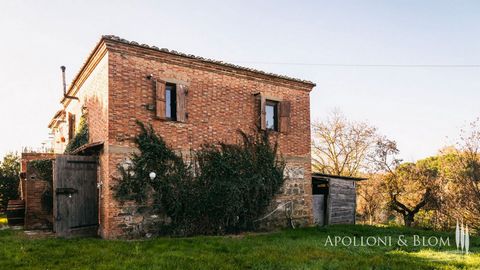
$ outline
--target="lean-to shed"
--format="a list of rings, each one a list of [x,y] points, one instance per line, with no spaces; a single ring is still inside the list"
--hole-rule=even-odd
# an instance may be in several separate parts
[[[319,225],[340,224],[355,224],[356,206],[356,182],[359,181],[366,180],[366,178],[349,177],[325,174],[317,173],[312,173],[312,182],[313,210],[314,222]]]

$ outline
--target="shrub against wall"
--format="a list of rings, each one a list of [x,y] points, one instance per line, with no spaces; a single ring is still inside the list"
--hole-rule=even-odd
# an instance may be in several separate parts
[[[53,162],[50,158],[45,160],[34,160],[29,162],[29,164],[38,174],[38,178],[47,182],[47,184],[45,188],[42,192],[41,200],[42,208],[49,213],[52,213],[53,207]]]
[[[89,139],[89,130],[86,118],[83,114],[80,119],[79,128],[78,132],[74,135],[74,136],[68,143],[66,147],[64,152],[65,154],[69,154],[71,153],[78,148],[88,143]]]
[[[205,145],[199,150],[192,152],[187,162],[179,155],[169,148],[161,137],[155,134],[152,128],[139,123],[141,130],[135,141],[141,153],[132,155],[131,166],[118,166],[121,174],[116,191],[117,198],[122,201],[129,200],[134,200],[138,203],[145,203],[150,200],[154,201],[152,205],[169,216],[172,220],[169,228],[171,233],[183,235],[202,234],[217,234],[230,233],[255,229],[255,220],[263,214],[274,196],[283,184],[284,161],[278,158],[276,142],[271,143],[267,132],[259,132],[251,136],[239,131],[243,143],[237,145],[221,143]],[[156,177],[152,180],[149,176],[150,172],[156,172]]]

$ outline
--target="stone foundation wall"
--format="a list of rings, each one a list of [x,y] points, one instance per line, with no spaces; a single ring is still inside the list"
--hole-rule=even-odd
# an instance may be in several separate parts
[[[125,238],[151,238],[149,237],[165,234],[165,231],[162,231],[162,228],[170,223],[170,218],[164,214],[157,211],[154,211],[152,206],[138,206],[134,204],[121,205],[118,217],[120,218],[118,228],[122,230],[122,236]]]
[[[288,161],[284,172],[285,182],[278,194],[259,222],[259,230],[272,230],[291,227],[302,227],[310,225],[313,221],[312,206],[311,178],[309,164],[296,161]]]
[[[283,186],[279,191],[278,195],[274,197],[271,204],[265,212],[259,219],[257,225],[258,230],[263,231],[268,231],[293,227],[297,228],[311,225],[313,221],[312,207],[311,182],[311,177],[309,167],[309,163],[301,161],[301,158],[293,159],[289,158],[284,173],[285,181]],[[109,231],[122,238],[148,238],[154,236],[165,234],[165,226],[171,222],[170,218],[164,214],[154,210],[151,204],[139,205],[133,202],[117,203],[114,210],[115,218],[115,222],[110,224]]]

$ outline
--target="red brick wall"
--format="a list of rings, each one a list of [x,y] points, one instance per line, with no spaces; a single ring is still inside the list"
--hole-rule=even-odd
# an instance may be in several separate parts
[[[87,123],[89,127],[89,142],[107,141],[108,130],[108,55],[104,47],[100,47],[96,53],[92,56],[92,60],[85,65],[84,70],[78,80],[75,84],[74,96],[78,97],[78,99],[66,99],[63,104],[67,116],[64,122],[59,127],[51,129],[55,137],[54,148],[59,154],[63,154],[65,147],[68,143],[69,134],[68,133],[69,128],[68,115],[71,114],[75,116],[75,130],[78,131],[82,114],[86,113]],[[63,143],[60,139],[62,137],[66,139]]]
[[[99,200],[99,211],[100,233],[106,232],[104,225],[104,221],[108,220],[108,210],[113,207],[109,206],[112,199],[104,200],[104,198],[111,198],[110,191],[103,183],[108,183],[109,173],[109,156],[107,152],[108,146],[108,73],[108,53],[104,44],[99,44],[75,80],[71,89],[70,95],[78,97],[78,100],[72,99],[65,99],[63,103],[66,114],[71,113],[75,115],[77,125],[76,130],[80,130],[78,126],[82,113],[86,112],[87,121],[89,129],[89,142],[105,142],[105,147],[99,154],[99,165],[98,183],[102,190]],[[68,122],[64,122],[60,127],[53,130],[56,138],[64,137],[68,139]],[[59,139],[55,139],[55,149],[59,149],[59,154],[63,154],[63,151],[68,141],[62,143]]]
[[[25,229],[51,229],[53,225],[53,214],[44,209],[42,205],[42,195],[44,191],[47,187],[47,182],[42,180],[29,180],[26,185],[25,216]]]
[[[68,100],[64,102],[66,113],[74,113],[79,120],[83,105],[88,108],[88,120],[90,136],[90,142],[105,141],[104,147],[99,156],[100,168],[101,195],[99,200],[100,230],[101,237],[112,238],[124,235],[133,230],[142,232],[145,222],[151,220],[154,216],[139,215],[134,208],[122,206],[114,199],[112,188],[116,185],[118,176],[117,166],[128,158],[131,153],[135,151],[133,139],[139,131],[136,120],[152,124],[157,133],[163,136],[167,143],[175,149],[186,151],[199,148],[202,143],[221,141],[232,143],[238,141],[237,130],[250,131],[254,129],[258,116],[254,94],[259,93],[282,100],[291,101],[291,128],[289,134],[279,134],[280,153],[286,158],[288,169],[290,177],[272,205],[271,210],[291,200],[294,205],[293,217],[300,224],[312,223],[311,210],[310,125],[309,93],[313,85],[210,63],[107,39],[103,39],[95,49],[69,90],[69,94],[78,96],[80,101]],[[155,105],[153,83],[145,77],[150,74],[155,78],[169,82],[186,84],[189,88],[186,108],[189,115],[186,123],[164,121],[155,119],[155,112],[146,109],[147,105]],[[284,211],[280,210],[263,222],[267,228],[275,226],[286,226]]]
[[[54,158],[54,154],[48,153],[22,153],[21,156],[20,164],[21,166],[20,170],[22,173],[26,173],[27,169],[27,163],[30,161],[36,160],[49,159]],[[26,189],[25,191],[26,184],[25,179],[20,179],[20,195],[22,200],[25,200]]]
[[[236,130],[253,131],[258,116],[254,94],[259,93],[291,102],[291,128],[289,134],[279,134],[280,153],[286,158],[289,167],[302,169],[303,175],[286,181],[284,188],[275,201],[272,210],[278,205],[290,200],[294,201],[294,217],[304,224],[311,223],[310,136],[309,94],[312,85],[266,76],[256,75],[178,56],[128,45],[107,41],[109,69],[108,76],[109,92],[108,105],[108,143],[105,150],[109,153],[108,163],[109,173],[106,185],[112,188],[116,183],[114,179],[119,175],[116,168],[135,148],[132,139],[139,131],[136,120],[152,124],[157,133],[163,136],[167,143],[174,148],[185,151],[199,148],[203,143],[219,141],[236,142],[238,138]],[[148,74],[168,82],[187,84],[189,88],[187,99],[188,120],[184,123],[166,121],[155,119],[155,113],[146,109],[146,105],[154,103],[154,92],[151,81],[146,78]],[[103,193],[103,219],[102,229],[104,237],[115,237],[124,233],[124,223],[135,219],[124,214],[113,198],[110,190],[105,189]],[[285,216],[279,211],[278,217]],[[286,226],[282,220],[280,226]]]
[[[32,170],[27,170],[27,163],[34,160],[53,159],[55,154],[43,153],[22,153],[21,158],[21,172],[26,172],[26,179],[21,179],[21,194],[22,198],[25,202],[25,229],[42,229],[51,228],[53,220],[53,215],[46,210],[42,205],[41,201],[43,192],[47,187],[47,182],[37,177],[38,174]],[[35,175],[35,179],[32,179],[32,175]]]

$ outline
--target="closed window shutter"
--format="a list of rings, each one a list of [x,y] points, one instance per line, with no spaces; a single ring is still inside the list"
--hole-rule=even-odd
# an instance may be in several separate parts
[[[262,94],[260,94],[259,102],[260,124],[259,122],[261,131],[262,130],[266,130],[266,97]]]
[[[281,103],[280,101],[280,105],[279,112],[280,110],[279,116],[280,124],[279,128],[280,132],[284,133],[288,133],[290,129],[290,125],[291,105],[290,101],[282,101]]]
[[[69,112],[68,119],[69,128],[69,132],[68,136],[70,141],[75,135],[76,129],[75,131],[76,125],[75,120],[75,115],[70,113]]]
[[[159,118],[163,119],[165,118],[166,110],[165,89],[165,82],[160,80],[155,80],[154,83],[156,102],[156,116]]]
[[[177,95],[176,96],[176,106],[177,118],[176,120],[180,122],[186,122],[187,118],[186,105],[186,96],[188,92],[188,87],[185,85],[178,84],[176,88]]]

